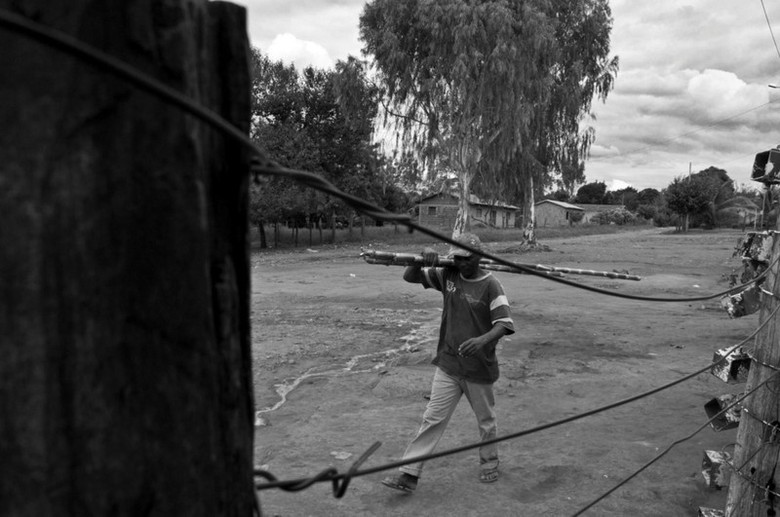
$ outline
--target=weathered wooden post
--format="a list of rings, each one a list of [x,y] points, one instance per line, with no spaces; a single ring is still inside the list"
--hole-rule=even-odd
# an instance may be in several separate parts
[[[771,316],[779,301],[772,293],[780,294],[780,283],[779,264],[776,260],[780,255],[780,238],[774,233],[771,258],[774,262],[762,287],[766,291],[762,299],[760,318],[762,324],[768,317],[772,318],[756,337],[745,392],[749,391],[763,383],[768,382],[742,402],[743,411],[739,421],[734,457],[732,465],[736,472],[731,472],[726,510],[726,516],[739,517],[775,515],[768,510],[778,511],[780,500],[772,494],[780,493],[780,487],[774,486],[780,474],[776,468],[780,459],[780,435],[774,425],[780,425],[780,378],[778,374],[780,362],[780,347],[778,341],[777,315]]]
[[[94,515],[251,515],[254,499],[252,472],[253,434],[247,253],[247,200],[248,156],[241,148],[188,115],[104,71],[5,28],[0,32],[0,237],[0,516]],[[244,9],[227,3],[202,0],[72,0],[68,2],[0,0],[0,8],[66,33],[113,56],[210,107],[245,132],[249,126],[248,44]]]

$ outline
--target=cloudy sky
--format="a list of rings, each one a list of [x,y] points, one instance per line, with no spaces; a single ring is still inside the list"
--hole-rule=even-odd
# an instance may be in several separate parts
[[[596,130],[596,141],[586,167],[587,182],[604,181],[612,190],[630,185],[638,189],[666,187],[675,177],[714,166],[725,169],[738,185],[758,186],[749,179],[754,154],[780,144],[780,90],[767,87],[771,82],[780,85],[780,52],[774,43],[772,30],[780,45],[780,3],[772,0],[724,0],[610,0],[613,17],[612,52],[621,62],[616,85],[605,103],[593,102],[594,120],[589,122]],[[361,44],[358,38],[358,22],[365,0],[235,0],[248,8],[248,27],[251,43],[271,57],[304,66],[328,67],[350,55],[361,56]]]

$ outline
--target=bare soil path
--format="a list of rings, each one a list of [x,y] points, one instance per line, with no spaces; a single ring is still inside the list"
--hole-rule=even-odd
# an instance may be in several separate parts
[[[332,465],[342,473],[377,440],[383,444],[363,466],[372,467],[398,460],[418,427],[433,371],[429,361],[435,349],[441,295],[401,281],[402,268],[366,265],[357,246],[254,254],[253,259],[253,338],[257,417],[255,462],[284,480],[309,477]],[[499,343],[501,378],[496,385],[499,434],[509,434],[584,412],[670,382],[709,364],[716,350],[739,343],[758,326],[758,314],[731,320],[717,298],[703,302],[662,303],[626,300],[574,288],[534,276],[494,272],[503,283],[511,303],[518,332]],[[703,405],[719,394],[741,392],[742,385],[729,385],[707,373],[642,401],[500,444],[501,479],[489,485],[479,483],[476,450],[429,461],[416,493],[404,496],[379,484],[386,471],[353,479],[344,498],[334,499],[330,483],[319,483],[301,492],[261,491],[264,516],[569,516],[707,420]],[[512,243],[487,243],[493,252],[512,261],[611,271],[627,271],[643,278],[636,282],[567,274],[568,279],[620,293],[667,297],[688,297],[719,292],[728,288],[727,275],[742,265],[732,254],[742,233],[735,230],[675,234],[666,229],[645,229],[634,232],[543,241],[552,251],[508,255]],[[727,491],[707,487],[700,471],[705,450],[727,449],[735,441],[736,430],[717,432],[708,428],[684,443],[585,514],[596,516],[696,516],[699,505],[723,509]],[[464,399],[454,415],[438,450],[474,443],[478,436],[475,421]],[[387,251],[420,251],[382,246]]]

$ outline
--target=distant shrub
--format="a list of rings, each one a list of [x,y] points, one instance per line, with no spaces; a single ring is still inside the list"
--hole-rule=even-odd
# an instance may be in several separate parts
[[[653,220],[656,216],[658,210],[655,205],[639,205],[636,210],[637,216],[647,220]]]
[[[602,211],[596,214],[592,220],[599,224],[612,224],[621,225],[630,224],[636,222],[636,217],[633,213],[622,207],[617,207]]]
[[[657,227],[662,227],[677,226],[679,221],[679,216],[671,211],[666,207],[658,208],[653,218],[653,224]]]

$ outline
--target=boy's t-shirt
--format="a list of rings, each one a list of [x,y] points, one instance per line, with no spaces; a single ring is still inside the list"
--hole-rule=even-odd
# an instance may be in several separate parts
[[[455,268],[423,268],[423,286],[441,291],[443,296],[443,310],[436,356],[432,362],[449,375],[479,383],[493,383],[499,378],[499,369],[495,350],[498,340],[489,343],[478,353],[469,357],[458,356],[458,348],[467,339],[485,334],[497,323],[506,327],[506,334],[515,333],[507,298],[499,281],[489,272],[476,279],[465,279]]]

